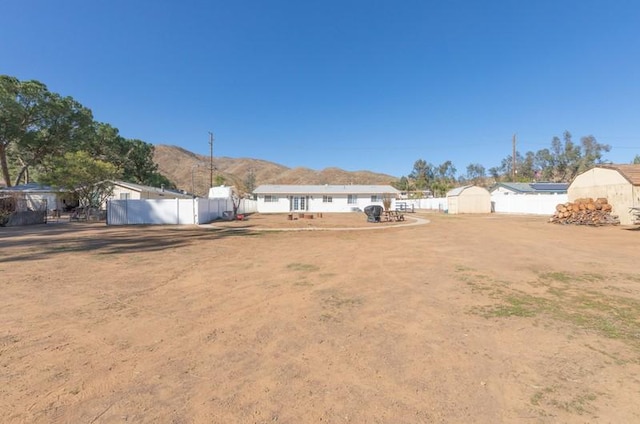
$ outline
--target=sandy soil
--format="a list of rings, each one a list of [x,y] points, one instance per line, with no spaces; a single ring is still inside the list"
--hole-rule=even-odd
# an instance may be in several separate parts
[[[363,214],[325,215],[320,219],[287,221],[286,216],[250,216],[248,220],[200,227],[107,227],[101,224],[63,223],[0,230],[0,422],[7,423],[472,423],[640,423],[640,253],[640,232],[618,227],[578,227],[547,224],[545,217],[466,216],[415,214],[431,222],[425,225],[366,224]],[[258,231],[264,228],[372,228],[379,230],[309,231]]]

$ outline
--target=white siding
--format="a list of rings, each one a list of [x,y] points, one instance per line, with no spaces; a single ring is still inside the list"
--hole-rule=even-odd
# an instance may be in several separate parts
[[[371,196],[375,194],[357,194],[356,203],[348,203],[348,194],[343,194],[325,195],[331,197],[332,202],[323,202],[324,195],[315,194],[311,195],[296,196],[305,198],[307,202],[305,210],[310,212],[339,213],[350,212],[356,209],[362,210],[367,206],[374,204],[383,205],[382,200],[375,202],[371,202]],[[291,209],[291,198],[294,196],[281,195],[277,195],[277,202],[265,202],[265,195],[258,195],[257,204],[258,213],[288,213]],[[392,200],[391,209],[395,208],[395,200]],[[377,195],[382,199],[382,193]]]
[[[491,196],[488,190],[481,187],[473,186],[464,187],[459,190],[455,189],[451,191],[447,197],[448,207],[448,212],[452,214],[463,213],[491,213]]]
[[[567,194],[507,194],[501,193],[495,190],[491,196],[493,212],[510,214],[526,214],[549,215],[554,215],[556,204],[565,203],[569,200]]]

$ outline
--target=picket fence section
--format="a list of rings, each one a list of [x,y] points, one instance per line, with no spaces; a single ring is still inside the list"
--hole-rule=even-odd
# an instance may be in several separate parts
[[[151,199],[129,200],[112,200],[107,203],[107,225],[184,225],[205,224],[220,218],[232,216],[233,206],[231,199],[217,199],[197,198],[195,199]],[[257,212],[257,202],[247,199],[242,199],[237,214],[245,214]]]

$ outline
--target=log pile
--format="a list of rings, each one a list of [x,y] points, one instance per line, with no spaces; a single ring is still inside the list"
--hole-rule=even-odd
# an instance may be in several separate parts
[[[562,224],[589,225],[595,226],[610,225],[618,225],[620,222],[617,216],[611,214],[612,207],[605,198],[591,199],[593,198],[585,198],[581,199],[577,199],[573,202],[557,204],[555,213],[548,222]]]
[[[630,208],[630,211],[634,218],[634,225],[640,225],[640,207],[636,207],[638,208]]]

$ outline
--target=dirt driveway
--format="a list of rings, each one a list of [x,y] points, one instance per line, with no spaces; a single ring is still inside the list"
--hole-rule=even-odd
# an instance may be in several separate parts
[[[285,216],[252,216],[246,221],[216,224],[212,227],[118,227],[81,223],[0,229],[0,423],[508,423],[640,423],[640,232],[618,227],[588,228],[547,224],[544,217],[422,215],[430,224],[404,227],[365,223],[362,213],[314,218],[314,225],[325,228],[380,226],[378,231],[256,231],[262,228],[309,227],[309,220],[288,222]]]

